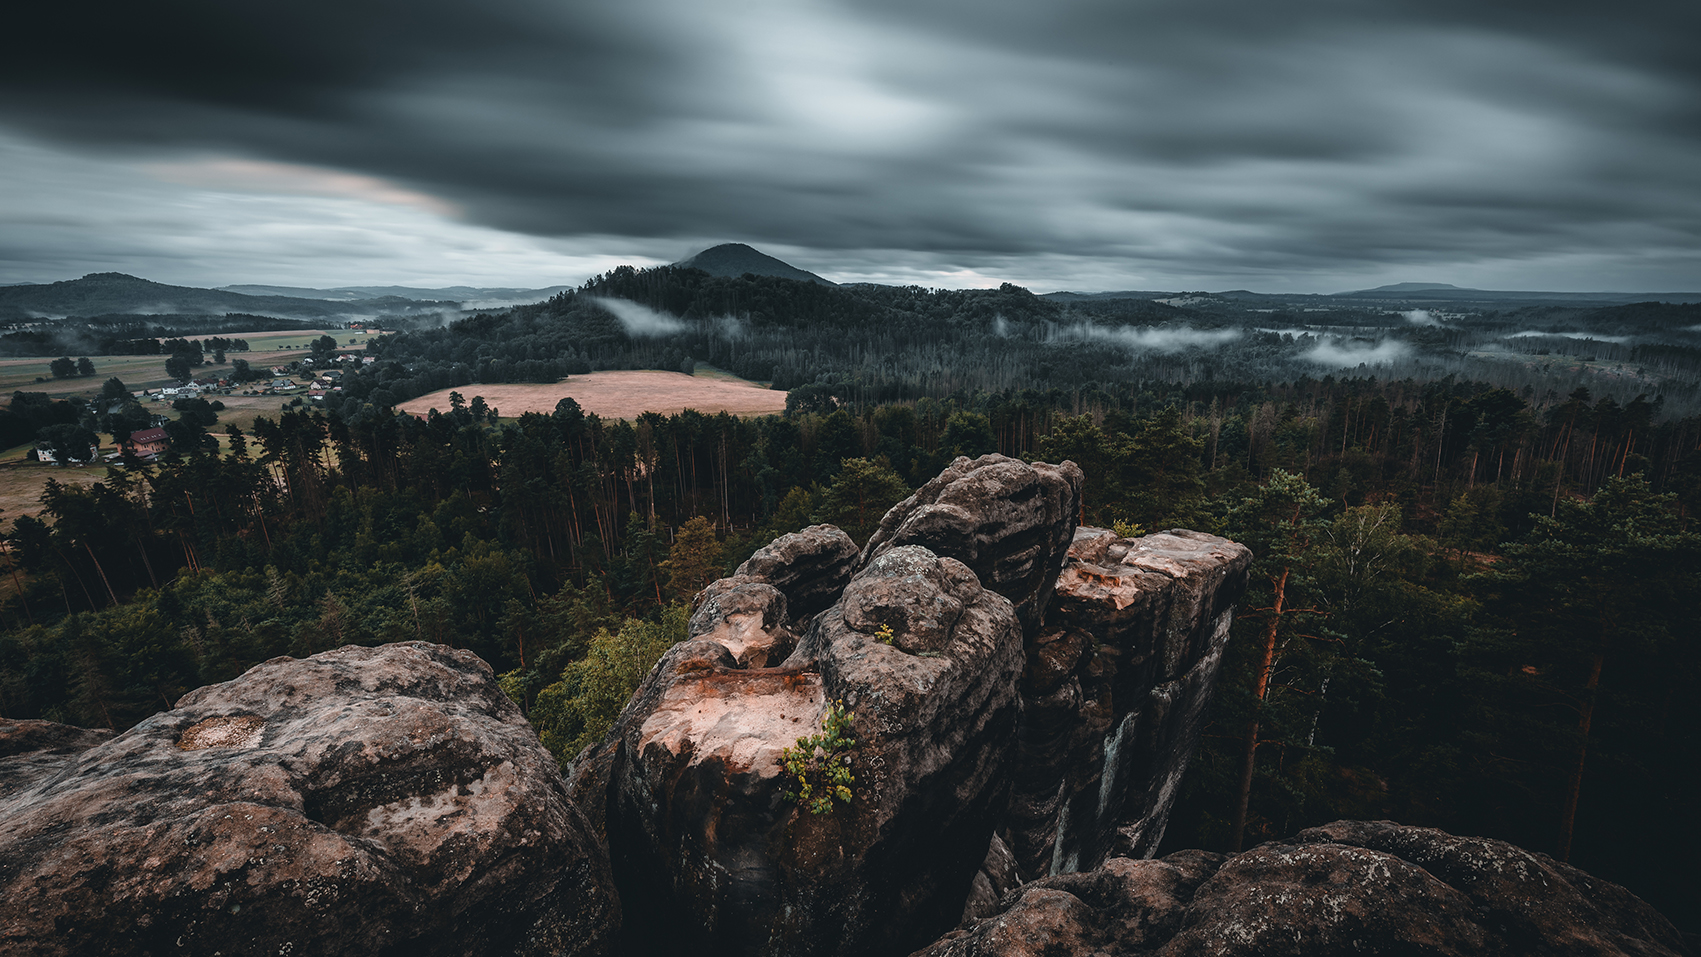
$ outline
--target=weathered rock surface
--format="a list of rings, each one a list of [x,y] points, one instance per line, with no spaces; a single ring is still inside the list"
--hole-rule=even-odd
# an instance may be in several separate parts
[[[1507,843],[1382,822],[1338,822],[1231,857],[1189,850],[1157,860],[1111,859],[1096,870],[1036,880],[1005,898],[1000,912],[965,926],[920,952],[928,957],[981,957],[985,955],[1224,957],[1387,955],[1678,957],[1686,952],[1673,925],[1624,889]]]
[[[39,720],[0,720],[0,799],[55,773],[72,757],[100,744],[114,736],[110,729],[87,729]]]
[[[687,629],[688,637],[713,640],[726,648],[740,667],[761,667],[783,660],[795,646],[796,638],[789,624],[788,603],[785,595],[772,585],[742,575],[717,580],[706,587],[696,597]]]
[[[983,588],[966,565],[911,545],[888,550],[863,569],[780,667],[748,668],[720,641],[699,638],[676,645],[649,675],[604,742],[586,751],[575,764],[571,793],[604,828],[626,912],[626,948],[642,955],[687,949],[720,954],[886,954],[910,950],[958,922],[1004,802],[1008,760],[1019,708],[1014,685],[1022,663],[1021,629],[1010,601]],[[810,815],[782,797],[781,751],[816,731],[833,700],[854,711],[853,800],[827,815]]]
[[[866,567],[886,551],[907,545],[922,545],[941,557],[956,558],[974,571],[983,587],[1011,599],[1027,636],[1037,633],[1065,551],[1069,548],[1079,513],[1083,473],[1072,461],[1052,466],[991,454],[973,460],[959,456],[940,474],[888,512],[862,552],[859,567]]]
[[[0,799],[0,951],[10,955],[159,954],[491,955],[604,953],[620,919],[604,852],[568,798],[553,760],[476,655],[432,644],[409,642],[375,648],[347,647],[301,660],[276,658],[229,682],[200,689],[119,736],[71,754]]]
[[[1004,896],[1026,882],[1016,864],[1014,857],[1000,836],[995,834],[990,842],[986,857],[973,879],[960,924],[996,913]]]
[[[1233,605],[1243,593],[1251,552],[1243,546],[1209,534],[1176,530],[1130,539],[1100,528],[1078,528],[1057,581],[1044,626],[1029,644],[1022,686],[1024,709],[1007,834],[1021,871],[1030,875],[1067,873],[1097,866],[1119,842],[1136,856],[1150,856],[1160,843],[1181,778],[1196,747],[1228,637]]]
[[[727,648],[740,668],[763,667],[781,662],[794,648],[798,637],[816,615],[837,601],[849,581],[859,553],[849,536],[833,525],[817,525],[781,537],[755,552],[732,576],[713,582],[695,597],[687,635],[714,640]]]
[[[833,525],[816,525],[781,537],[759,549],[735,571],[735,577],[744,576],[773,586],[785,595],[791,620],[806,626],[809,620],[835,603],[850,579],[859,557],[859,550],[849,535]]]

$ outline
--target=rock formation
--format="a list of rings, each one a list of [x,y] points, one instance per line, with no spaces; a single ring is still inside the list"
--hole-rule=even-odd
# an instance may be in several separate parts
[[[966,925],[918,953],[917,957],[1069,957],[1073,955],[1184,957],[1317,957],[1383,955],[1679,957],[1687,952],[1677,931],[1651,907],[1618,886],[1503,842],[1381,822],[1342,821],[1230,857],[1188,850],[1157,860],[1111,859],[1095,870],[1040,879],[1007,896],[997,913]]]
[[[831,525],[817,525],[779,538],[756,552],[730,577],[715,581],[696,596],[687,632],[691,638],[711,638],[731,651],[739,667],[763,667],[785,659],[812,618],[835,602],[849,580],[859,552],[854,543],[843,531]]]
[[[662,953],[685,947],[724,954],[882,954],[909,949],[956,923],[1003,804],[1007,762],[1018,713],[1015,684],[1022,660],[1020,628],[1009,600],[984,589],[965,565],[910,545],[888,551],[857,574],[835,606],[816,618],[795,652],[778,668],[744,668],[731,648],[712,638],[691,639],[673,648],[649,675],[603,744],[587,750],[575,767],[572,793],[604,827],[627,916],[627,948],[634,953]],[[813,815],[785,799],[780,752],[818,730],[831,701],[854,712],[854,798],[829,814]]]
[[[52,743],[48,729],[7,726],[0,740],[45,743],[0,761],[16,773],[0,805],[0,949],[8,955],[139,954],[509,955],[606,952],[620,919],[604,852],[568,799],[557,766],[481,660],[469,653],[417,641],[374,648],[347,647],[301,660],[276,658],[227,683],[202,688],[119,736]]]
[[[759,549],[735,571],[734,579],[748,578],[771,585],[786,596],[792,624],[801,630],[815,615],[833,605],[848,582],[859,557],[859,549],[848,535],[833,525],[816,525],[781,537]]]
[[[1020,707],[1016,686],[1024,661],[1024,630],[1037,627],[1072,534],[1082,478],[1075,465],[1032,465],[1001,456],[961,459],[888,514],[859,558],[842,531],[820,526],[780,539],[699,596],[688,640],[663,657],[603,742],[576,761],[571,792],[607,836],[616,877],[630,913],[628,942],[636,952],[657,953],[688,943],[720,953],[827,954],[889,953],[914,946],[957,922],[1004,811]],[[781,753],[818,729],[830,703],[840,701],[855,714],[854,799],[827,815],[808,814],[783,797]],[[783,664],[768,668],[794,635],[802,636]]]
[[[901,950],[965,916],[987,911],[1024,876],[1093,866],[1119,838],[1147,852],[1156,846],[1203,715],[1250,555],[1245,548],[1212,536],[1180,531],[1131,540],[1100,530],[1075,531],[1083,476],[1073,462],[1055,466],[991,455],[959,460],[885,515],[848,581],[848,538],[821,526],[776,542],[699,596],[687,641],[663,658],[605,740],[577,761],[571,792],[607,837],[635,952],[658,953],[693,942],[719,953],[860,954]],[[829,816],[806,815],[782,797],[781,753],[818,727],[829,702],[841,700],[855,712],[855,801]],[[795,639],[796,647],[778,667],[769,667]]]
[[[864,549],[858,567],[865,567],[888,550],[910,544],[922,545],[940,556],[957,559],[974,571],[983,587],[1011,599],[1028,638],[1037,631],[1058,573],[1061,556],[1070,544],[1078,516],[1083,475],[1073,461],[1055,465],[1025,462],[994,453],[972,460],[959,456],[940,474],[887,513]]]
[[[1150,856],[1160,842],[1179,783],[1197,743],[1229,633],[1233,604],[1243,592],[1251,554],[1245,547],[1215,536],[1180,529],[1130,540],[1103,529],[1077,529],[1040,630],[1029,646],[1022,686],[1024,711],[1008,828],[1009,844],[1025,877],[1094,868],[1120,839],[1138,856]]]

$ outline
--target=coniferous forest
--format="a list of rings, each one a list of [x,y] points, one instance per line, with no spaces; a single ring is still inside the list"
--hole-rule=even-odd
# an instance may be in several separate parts
[[[689,598],[775,536],[823,521],[864,541],[885,510],[961,454],[1076,461],[1087,474],[1083,521],[1132,533],[1184,526],[1236,538],[1256,553],[1210,725],[1167,834],[1166,847],[1242,848],[1336,818],[1382,818],[1511,840],[1626,885],[1692,932],[1701,889],[1688,860],[1701,850],[1694,795],[1701,790],[1701,643],[1691,605],[1701,593],[1700,341],[1695,306],[1530,307],[1426,322],[1361,308],[1318,316],[1214,298],[1183,307],[1143,299],[1047,299],[1022,291],[826,286],[769,277],[716,278],[692,269],[620,269],[543,303],[383,337],[366,346],[378,358],[317,409],[287,408],[215,450],[195,440],[89,488],[48,483],[41,516],[12,520],[4,540],[11,588],[0,614],[0,715],[120,729],[270,657],[415,638],[471,649],[489,662],[564,763],[604,730],[653,661],[682,636]],[[477,393],[480,382],[547,382],[608,368],[688,369],[702,362],[788,391],[787,414],[750,419],[693,412],[605,422],[565,398],[552,413],[500,420]],[[105,428],[126,414],[23,396],[6,414],[39,427]],[[423,419],[394,411],[399,402],[448,387],[471,399]],[[206,427],[188,408],[176,436]]]

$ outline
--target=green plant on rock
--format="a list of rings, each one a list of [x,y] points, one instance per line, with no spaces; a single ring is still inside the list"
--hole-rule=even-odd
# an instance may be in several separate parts
[[[1144,536],[1148,533],[1147,529],[1141,524],[1129,521],[1124,518],[1115,518],[1112,524],[1112,529],[1119,537],[1128,538],[1136,538]]]
[[[850,770],[850,752],[857,742],[850,736],[854,716],[840,700],[830,704],[823,718],[821,734],[799,737],[795,746],[781,751],[781,762],[789,783],[783,793],[787,799],[817,815],[832,813],[835,801],[848,804],[853,796],[850,785],[856,781]]]
[[[895,635],[890,625],[881,625],[874,635],[878,642],[889,646],[894,643]]]

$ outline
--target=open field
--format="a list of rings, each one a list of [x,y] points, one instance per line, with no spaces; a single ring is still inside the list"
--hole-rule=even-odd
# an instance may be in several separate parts
[[[586,411],[608,419],[632,419],[647,411],[673,415],[687,408],[710,414],[725,410],[736,415],[758,415],[784,412],[787,393],[768,389],[713,369],[695,376],[665,371],[607,371],[574,376],[554,384],[490,384],[470,385],[428,394],[398,406],[409,413],[424,414],[434,407],[443,412],[450,410],[449,393],[456,390],[469,401],[480,395],[505,418],[514,418],[526,412],[552,413],[560,398],[571,397]]]
[[[52,379],[47,366],[56,356],[10,358],[0,359],[0,396],[9,396],[13,391],[43,392],[57,399],[78,395],[93,397],[108,378],[118,377],[132,390],[163,387],[175,382],[164,373],[166,356],[89,356],[97,370],[95,376]],[[257,369],[280,365],[305,357],[312,341],[325,334],[337,339],[339,350],[359,352],[374,335],[346,329],[325,329],[297,331],[234,333],[221,334],[226,338],[247,340],[251,351],[227,353],[227,359],[244,359]],[[222,366],[209,364],[197,370],[198,374],[215,375],[230,368],[229,362]]]
[[[104,464],[94,464],[81,467],[46,464],[24,461],[21,454],[31,447],[26,445],[6,452],[0,462],[0,521],[9,527],[11,521],[23,515],[35,515],[41,511],[40,496],[48,478],[52,478],[64,485],[91,485],[105,479],[108,469]]]

